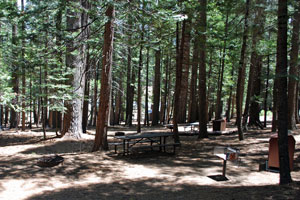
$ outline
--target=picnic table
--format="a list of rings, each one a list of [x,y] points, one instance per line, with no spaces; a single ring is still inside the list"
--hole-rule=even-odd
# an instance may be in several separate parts
[[[175,154],[175,150],[176,146],[179,146],[179,144],[172,142],[174,143],[168,143],[166,142],[168,137],[173,137],[174,134],[171,132],[151,132],[153,133],[148,132],[148,133],[135,134],[131,135],[115,136],[113,137],[115,138],[122,141],[123,153],[123,155],[128,155],[131,150],[136,149],[145,149],[147,148],[153,150],[153,148],[158,147],[159,151],[163,151],[166,152],[166,148],[167,146],[171,146],[173,147],[173,151]]]
[[[193,132],[197,130],[198,130],[199,126],[199,122],[194,122],[192,123],[186,124],[184,127],[184,131],[186,131],[186,129],[190,129],[191,132]]]

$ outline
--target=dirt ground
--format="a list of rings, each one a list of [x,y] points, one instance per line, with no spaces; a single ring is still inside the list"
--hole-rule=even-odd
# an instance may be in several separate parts
[[[294,169],[291,174],[294,182],[286,186],[279,186],[279,173],[264,171],[259,171],[259,165],[267,160],[270,130],[266,129],[262,131],[256,130],[250,130],[245,135],[245,140],[240,142],[236,133],[221,135],[211,135],[206,139],[198,140],[196,135],[180,135],[182,144],[175,154],[168,153],[150,152],[135,153],[128,156],[114,154],[113,148],[108,152],[91,152],[94,137],[92,129],[88,134],[83,134],[83,139],[79,141],[65,140],[56,137],[54,132],[47,132],[48,139],[43,142],[40,130],[22,132],[9,130],[0,132],[0,199],[7,200],[72,199],[122,199],[126,200],[141,199],[252,199],[300,199],[300,130],[293,132],[296,142],[296,148],[294,158]],[[236,163],[228,162],[226,176],[228,181],[216,181],[210,177],[222,174],[222,161],[212,153],[215,146],[229,146],[240,150],[240,161]],[[37,165],[37,160],[43,156],[57,154],[63,156],[65,160],[63,164],[50,168],[42,168]],[[119,129],[129,134],[134,131],[124,128],[110,129],[109,136]],[[169,131],[161,126],[155,131]]]

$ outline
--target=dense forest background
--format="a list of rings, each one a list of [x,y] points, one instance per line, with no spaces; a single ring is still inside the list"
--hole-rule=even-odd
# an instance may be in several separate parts
[[[151,126],[174,123],[175,140],[179,140],[177,127],[179,123],[199,122],[199,138],[207,136],[207,121],[225,119],[229,121],[235,118],[239,135],[239,139],[243,141],[243,133],[249,125],[264,129],[267,125],[268,117],[272,117],[272,130],[276,132],[277,126],[285,138],[288,129],[295,129],[299,119],[298,99],[299,99],[298,62],[300,7],[300,1],[250,0],[175,1],[171,0],[160,1],[145,0],[111,1],[65,0],[46,1],[32,0],[1,0],[0,5],[0,126],[12,128],[20,127],[24,130],[35,125],[43,128],[45,139],[47,129],[56,129],[57,135],[80,138],[89,126],[96,126],[97,131],[93,150],[107,149],[107,129],[109,125],[137,126],[137,132],[141,132],[141,126]]]

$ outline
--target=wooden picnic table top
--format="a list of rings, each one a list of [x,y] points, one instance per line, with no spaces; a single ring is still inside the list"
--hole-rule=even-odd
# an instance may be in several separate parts
[[[171,136],[175,135],[171,132],[145,132],[147,133],[143,133],[131,135],[118,136],[114,136],[115,138],[120,139],[126,140],[133,139],[151,138],[158,137],[164,137]]]

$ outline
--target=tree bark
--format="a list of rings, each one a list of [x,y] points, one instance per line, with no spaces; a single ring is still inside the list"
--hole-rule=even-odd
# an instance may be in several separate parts
[[[263,129],[263,126],[260,120],[260,106],[259,99],[261,91],[261,78],[262,60],[262,56],[257,56],[256,66],[254,71],[253,78],[253,82],[251,99],[253,99],[251,101],[249,113],[249,126],[255,125]]]
[[[174,100],[173,123],[174,143],[180,143],[179,133],[178,130],[179,112],[180,98],[179,100],[181,88],[182,70],[182,66],[180,63],[182,59],[182,54],[180,54],[179,46],[180,42],[179,35],[179,22],[177,22],[176,25],[176,76],[175,87]],[[182,43],[184,39],[185,38],[182,38]],[[184,28],[181,30],[184,31]]]
[[[206,86],[206,39],[207,17],[207,0],[201,0],[200,3],[200,16],[199,26],[200,24],[199,31],[200,29],[199,38],[200,49],[199,60],[199,133],[198,138],[206,138],[208,137],[207,128],[207,117]]]
[[[149,126],[150,125],[149,120],[149,116],[148,109],[149,111],[148,104],[149,104],[148,101],[148,95],[149,79],[149,59],[150,61],[149,54],[149,46],[147,49],[147,54],[146,69],[146,83],[145,98],[145,112],[144,127],[145,125]]]
[[[288,100],[287,91],[287,70],[288,66],[287,53],[287,25],[288,21],[287,0],[278,0],[278,24],[277,47],[277,58],[276,67],[278,70],[278,74],[276,74],[276,78],[278,81],[278,139],[279,155],[280,177],[280,185],[287,184],[292,182],[290,171],[289,159],[288,136],[288,117],[287,113],[288,109],[288,105],[287,100]]]
[[[237,118],[236,120],[238,129],[239,139],[239,140],[243,140],[244,138],[242,123],[242,110],[244,87],[245,80],[246,64],[245,60],[247,44],[248,32],[248,18],[249,14],[250,0],[246,0],[246,7],[244,23],[244,29],[242,47],[241,51],[241,55],[239,64],[238,77],[237,85],[236,98],[236,102]]]
[[[159,121],[159,112],[160,94],[160,83],[161,79],[160,75],[161,71],[160,70],[161,50],[156,50],[155,53],[155,66],[154,73],[155,75],[154,80],[153,97],[153,108],[152,112],[153,116],[152,122],[152,126],[158,125]]]
[[[143,42],[144,38],[143,34],[144,30],[144,26],[142,24],[141,37],[141,41],[139,54],[139,58],[138,75],[138,92],[137,103],[138,107],[137,118],[138,125],[137,126],[137,133],[140,133],[141,131],[141,110],[142,108],[141,103],[142,93],[141,88],[142,90],[141,81],[141,73],[143,62],[143,53],[142,55],[143,49]]]
[[[222,51],[221,71],[220,76],[220,80],[217,93],[216,111],[216,114],[215,119],[218,120],[222,118],[222,104],[221,106],[222,94],[223,85],[224,73],[225,64],[226,52],[226,46],[228,34],[228,21],[230,9],[230,4],[228,4],[226,13],[225,28],[224,39],[223,43],[224,43]]]
[[[190,85],[189,105],[188,113],[188,122],[191,123],[196,121],[197,119],[197,109],[194,108],[198,108],[197,96],[197,80],[198,74],[199,56],[199,39],[195,39],[194,44],[193,58],[192,65],[192,71]]]
[[[267,103],[268,101],[269,85],[270,68],[270,57],[268,54],[267,61],[267,76],[266,80],[265,93],[264,108],[264,127],[268,126],[267,125],[267,115],[268,107]]]
[[[191,28],[191,21],[192,20],[188,19],[183,21],[183,25],[182,29],[184,29],[184,31],[182,31],[182,40],[181,47],[180,53],[182,54],[182,59],[180,63],[182,66],[182,71],[181,90],[180,98],[179,117],[179,123],[185,123],[186,121],[187,106],[188,88],[189,77],[190,59],[190,48]]]
[[[22,103],[22,131],[25,131],[25,121],[26,115],[25,110],[26,106],[25,101],[26,103],[26,96],[25,98],[26,92],[26,78],[25,61],[24,55],[25,56],[25,22],[23,18],[21,28],[22,46],[21,52],[22,70],[22,96],[23,94]],[[21,10],[23,14],[25,12],[24,7],[24,0],[22,0],[21,3]]]
[[[100,102],[98,116],[97,121],[96,134],[92,151],[96,151],[100,149],[103,150],[108,150],[107,135],[109,113],[111,93],[111,82],[112,60],[113,49],[114,31],[114,21],[115,13],[114,6],[110,4],[106,11],[106,16],[109,18],[105,25],[104,40],[103,55],[102,66],[101,83],[100,98]]]
[[[75,95],[69,103],[68,108],[68,119],[67,123],[68,125],[70,122],[69,129],[66,125],[65,128],[66,133],[64,137],[77,139],[81,139],[82,129],[82,115],[83,103],[85,78],[86,62],[86,45],[78,42],[75,38],[67,44],[66,64],[68,68],[73,69],[73,73],[70,77],[70,81],[72,81],[73,94]],[[86,25],[87,21],[83,20],[82,14],[78,12],[68,9],[67,24],[67,29],[72,33],[78,29],[82,29]],[[87,31],[81,31],[79,38],[82,40],[86,39]],[[77,49],[78,53],[73,52]],[[82,8],[84,6],[81,4]],[[76,0],[73,1],[76,2]]]
[[[299,37],[300,17],[300,1],[298,0],[297,3],[296,10],[293,17],[293,23],[292,21],[293,27],[291,43],[292,45],[290,55],[290,66],[289,70],[288,91],[288,129],[289,129],[293,130],[297,128],[296,126],[295,111],[296,113],[295,107],[296,109],[296,100],[297,102],[298,98],[296,95],[296,87],[298,82],[297,78],[299,73],[298,70],[298,64],[299,44]]]
[[[13,91],[15,95],[14,99],[12,101],[12,105],[16,106],[18,104],[19,88],[19,78],[18,74],[19,74],[18,66],[16,62],[17,61],[12,61],[12,83]],[[13,58],[17,58],[18,57],[16,52],[17,52],[15,48],[16,48],[17,44],[17,26],[16,24],[12,24],[12,46]],[[10,128],[17,128],[18,126],[18,113],[17,113],[15,108],[11,108],[10,111]],[[17,7],[17,3],[15,3],[16,8]]]

